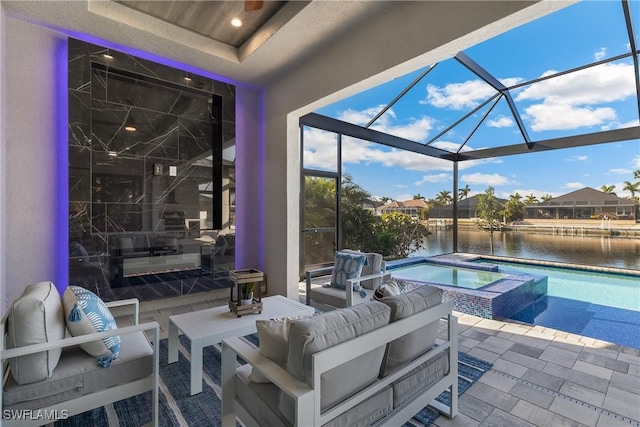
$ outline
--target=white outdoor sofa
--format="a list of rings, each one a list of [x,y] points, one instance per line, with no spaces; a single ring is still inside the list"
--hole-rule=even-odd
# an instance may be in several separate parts
[[[457,318],[453,316],[451,302],[442,303],[442,292],[435,287],[425,286],[411,292],[324,313],[310,318],[290,321],[286,362],[284,368],[263,355],[258,348],[242,338],[231,338],[223,340],[222,359],[222,427],[235,427],[237,418],[247,425],[276,426],[400,426],[429,404],[452,419],[457,413],[458,398],[457,373]],[[441,320],[447,322],[446,337],[436,345],[436,337]],[[433,400],[447,389],[451,393],[450,406]],[[254,369],[271,382],[260,383],[250,380]],[[237,355],[248,363],[238,367]]]
[[[51,423],[54,417],[68,417],[146,392],[152,391],[151,426],[158,426],[159,326],[157,322],[139,323],[139,303],[137,298],[104,303],[109,307],[123,307],[133,311],[134,325],[113,330],[73,337],[67,336],[63,339],[6,349],[8,315],[4,316],[0,328],[0,376],[3,380],[0,404],[2,411],[0,426],[37,426]],[[29,384],[18,384],[10,374],[8,360],[62,348],[60,359],[49,378]],[[79,348],[79,344],[91,342],[116,335],[121,337],[120,353],[108,369],[99,366],[95,358]],[[152,343],[147,338],[144,331],[152,331]]]

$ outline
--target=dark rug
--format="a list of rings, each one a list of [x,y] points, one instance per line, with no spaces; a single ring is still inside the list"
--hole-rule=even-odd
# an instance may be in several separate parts
[[[203,364],[203,392],[190,397],[190,383],[189,340],[181,335],[178,363],[167,364],[167,339],[160,340],[159,427],[177,426],[198,427],[221,426],[220,377],[220,346],[209,346],[204,349]],[[150,422],[151,410],[151,392],[120,401],[55,423],[55,427],[126,427],[141,426]],[[460,396],[493,365],[459,351],[459,372],[458,386]],[[418,427],[430,425],[440,414],[436,411],[426,407],[402,427]],[[436,399],[448,405],[450,397],[448,392],[444,392]],[[256,335],[246,337],[254,343],[259,344]]]

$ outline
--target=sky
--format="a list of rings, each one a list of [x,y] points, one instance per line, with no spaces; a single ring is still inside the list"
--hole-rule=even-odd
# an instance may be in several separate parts
[[[593,1],[579,3],[466,49],[465,53],[507,87],[630,52],[630,45],[620,0]],[[488,104],[447,132],[450,126],[496,93],[494,89],[455,60],[449,59],[438,64],[404,96],[373,124],[371,128],[425,144],[443,132],[431,145],[448,150],[470,150],[525,143],[505,100]],[[637,126],[639,122],[633,61],[629,57],[511,90],[511,94],[531,141]],[[634,182],[633,171],[640,169],[640,140],[621,142],[459,163],[459,188],[469,186],[469,196],[483,192],[490,186],[495,187],[497,197],[507,198],[516,192],[523,196],[559,196],[586,187],[598,189],[604,185],[614,185],[617,196],[624,197],[632,195],[623,189],[625,180]],[[374,197],[387,197],[401,201],[420,195],[430,200],[442,191],[452,191],[452,162],[401,151],[371,142],[343,138],[342,173],[347,174]],[[425,64],[424,68],[318,110],[318,113],[363,126],[432,64]],[[336,171],[337,135],[315,129],[304,128],[304,168]],[[640,46],[640,0],[630,0],[636,47]],[[477,130],[468,138],[479,122]]]

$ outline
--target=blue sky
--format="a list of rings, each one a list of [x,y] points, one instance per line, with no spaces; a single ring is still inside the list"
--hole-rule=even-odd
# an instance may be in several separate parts
[[[630,52],[630,47],[620,0],[584,1],[467,49],[464,52],[508,87],[526,81]],[[532,141],[572,135],[577,135],[638,125],[638,110],[635,91],[634,65],[630,57],[515,89],[510,92]],[[598,189],[603,185],[615,185],[618,197],[630,196],[629,192],[622,190],[625,181],[633,181],[633,171],[640,168],[640,140],[459,163],[459,187],[469,186],[472,196],[493,185],[498,196],[506,198],[513,193],[558,196],[587,186]],[[495,90],[451,58],[439,64],[370,128],[375,129],[416,141],[426,143],[494,94]],[[410,153],[402,152],[377,144],[345,138],[343,145],[343,170],[374,196],[405,200],[417,194],[431,199],[442,190],[451,191],[452,163]],[[423,69],[320,109],[318,113],[360,125],[365,124],[425,69]],[[523,138],[504,99],[496,104],[462,150],[470,150],[522,143]],[[304,167],[335,171],[336,136],[316,129],[305,129]],[[433,146],[456,151],[492,104],[485,107],[434,142]],[[630,1],[637,47],[640,45],[640,0]]]

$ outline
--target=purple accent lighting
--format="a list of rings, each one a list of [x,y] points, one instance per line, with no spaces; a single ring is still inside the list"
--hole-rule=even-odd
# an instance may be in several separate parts
[[[259,218],[258,227],[259,231],[258,235],[259,249],[259,263],[264,272],[265,266],[265,253],[264,255],[265,245],[264,239],[265,233],[265,169],[266,157],[265,136],[266,132],[265,127],[265,98],[263,92],[260,90],[259,118],[259,135],[258,162],[257,166],[259,170],[259,185],[260,185],[257,208],[259,213]]]
[[[253,86],[237,82],[231,79],[208,72],[190,65],[166,58],[160,57],[153,54],[111,42],[89,35],[70,31],[66,31],[67,35],[76,39],[125,53],[147,60],[151,61],[174,68],[227,83],[235,85],[242,85],[246,87],[253,87]]]
[[[54,190],[56,203],[55,210],[55,229],[54,233],[55,245],[54,253],[56,270],[54,274],[54,283],[60,294],[63,294],[68,285],[69,277],[69,236],[68,213],[69,207],[68,176],[68,44],[66,40],[62,40],[57,43],[55,55],[56,66],[55,75],[56,83],[55,92],[57,109],[55,130],[56,134],[56,181]]]

